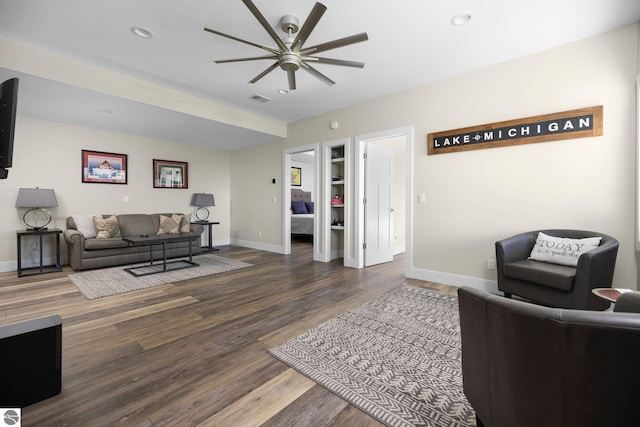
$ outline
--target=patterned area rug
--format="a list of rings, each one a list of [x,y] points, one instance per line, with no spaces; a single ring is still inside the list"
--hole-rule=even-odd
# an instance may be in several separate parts
[[[385,424],[391,426],[475,426],[475,414],[462,391],[460,333],[457,297],[411,286],[401,286],[387,292],[375,300],[355,308],[312,329],[297,337],[269,350],[272,355],[311,379]]]
[[[124,266],[102,269],[91,270],[83,272],[70,274],[69,279],[74,283],[87,299],[94,299],[162,285],[199,277],[250,267],[252,264],[234,260],[210,254],[193,256],[193,261],[199,264],[199,266],[154,274],[140,277],[134,277],[123,269],[131,266]],[[133,265],[135,266],[145,265],[144,263]],[[170,264],[174,267],[181,264]]]

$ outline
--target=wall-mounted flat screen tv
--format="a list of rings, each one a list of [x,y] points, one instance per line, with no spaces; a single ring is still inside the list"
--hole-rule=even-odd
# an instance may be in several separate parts
[[[17,102],[19,78],[12,78],[2,83],[0,87],[0,179],[6,179],[8,175],[8,168],[12,167],[15,125],[17,106]]]

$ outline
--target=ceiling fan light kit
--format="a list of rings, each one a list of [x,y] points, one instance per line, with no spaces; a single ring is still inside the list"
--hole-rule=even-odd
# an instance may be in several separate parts
[[[224,63],[261,60],[276,60],[271,65],[251,80],[250,83],[255,83],[278,67],[287,73],[289,90],[296,90],[295,72],[302,68],[317,78],[329,85],[335,84],[335,82],[310,65],[309,62],[363,68],[365,64],[361,62],[311,56],[319,53],[368,40],[367,33],[362,33],[324,43],[310,47],[303,47],[307,39],[320,20],[327,8],[322,3],[316,3],[301,28],[298,18],[292,15],[284,15],[279,22],[280,29],[288,35],[284,39],[279,36],[251,0],[241,0],[277,44],[277,48],[261,45],[205,27],[205,31],[268,51],[270,55],[255,57],[220,60],[213,61],[219,63]]]

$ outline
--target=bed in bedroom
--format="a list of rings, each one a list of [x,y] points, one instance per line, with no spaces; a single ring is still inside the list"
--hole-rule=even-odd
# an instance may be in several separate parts
[[[299,189],[291,189],[291,235],[300,236],[313,236],[314,232],[314,203],[311,199],[311,192],[303,191]]]

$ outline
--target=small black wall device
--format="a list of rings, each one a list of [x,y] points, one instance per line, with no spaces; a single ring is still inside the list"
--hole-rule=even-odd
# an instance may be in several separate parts
[[[8,168],[12,167],[15,125],[17,110],[17,102],[19,78],[13,78],[3,82],[0,86],[0,179],[6,179],[8,175]]]
[[[60,393],[61,389],[62,324],[61,316],[52,316],[0,327],[0,377],[2,381],[0,388],[0,407],[24,407]]]

